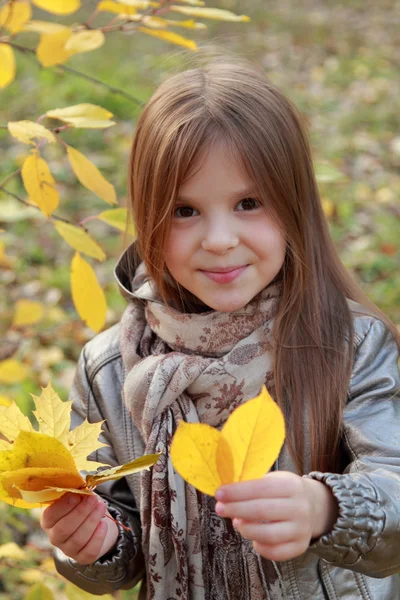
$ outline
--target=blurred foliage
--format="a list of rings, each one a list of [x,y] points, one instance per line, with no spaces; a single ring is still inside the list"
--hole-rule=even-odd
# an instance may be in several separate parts
[[[251,0],[220,0],[217,6],[252,17],[250,23],[207,23],[209,29],[191,35],[200,45],[211,39],[226,51],[238,52],[262,66],[270,79],[298,106],[308,126],[315,160],[337,168],[345,177],[320,179],[320,189],[331,232],[342,259],[369,298],[400,325],[400,137],[398,119],[400,106],[398,4],[395,0],[299,0]],[[15,400],[25,413],[31,409],[29,392],[35,393],[50,380],[63,399],[67,397],[79,352],[94,333],[79,320],[70,297],[69,266],[72,254],[67,245],[62,245],[43,216],[19,203],[13,197],[0,193],[0,239],[5,245],[7,259],[1,260],[1,278],[7,293],[0,295],[0,360],[13,356],[29,365],[29,377],[22,383],[2,385],[0,394]],[[103,132],[77,130],[65,132],[65,140],[86,153],[116,187],[120,206],[125,206],[128,153],[140,107],[166,74],[189,63],[188,53],[158,40],[140,35],[114,35],[107,46],[84,56],[71,57],[68,65],[136,96],[140,103],[58,68],[42,69],[30,55],[19,54],[17,82],[1,91],[0,126],[11,120],[34,118],[52,108],[88,101],[113,111],[118,125]],[[51,553],[39,534],[38,515],[0,504],[0,544],[14,540],[28,551],[26,562],[0,559],[0,600],[22,600],[30,584],[24,580],[25,570],[39,567]],[[113,279],[113,265],[129,240],[97,219],[86,224],[110,258],[95,268],[108,300],[107,327],[118,321],[125,306]],[[47,156],[61,188],[62,216],[80,221],[105,208],[72,177],[60,148],[48,148]],[[22,164],[27,150],[0,127],[0,183]],[[21,331],[11,326],[16,301],[22,297],[40,301],[47,307],[44,320]],[[19,195],[25,195],[20,180],[15,178],[6,188]],[[45,576],[55,587],[60,584],[54,574]],[[124,592],[119,598],[135,598],[134,592]]]

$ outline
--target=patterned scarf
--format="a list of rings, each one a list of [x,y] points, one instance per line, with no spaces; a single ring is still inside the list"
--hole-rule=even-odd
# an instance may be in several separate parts
[[[257,395],[263,383],[272,390],[272,328],[278,302],[279,288],[272,284],[245,307],[230,313],[211,311],[199,313],[183,313],[162,303],[140,266],[133,281],[134,298],[130,300],[121,321],[121,352],[127,375],[124,386],[124,400],[143,439],[146,453],[163,452],[153,469],[140,473],[140,503],[143,551],[147,568],[147,598],[153,600],[267,600],[270,596],[265,578],[277,589],[276,573],[253,549],[251,542],[243,538],[233,527],[230,519],[223,519],[215,513],[215,499],[201,493],[187,483],[174,471],[169,455],[172,436],[181,420],[206,423],[220,429],[232,411],[244,401]]]

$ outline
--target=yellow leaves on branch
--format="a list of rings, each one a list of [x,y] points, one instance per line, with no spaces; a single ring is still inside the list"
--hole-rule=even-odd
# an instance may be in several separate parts
[[[31,141],[35,138],[44,139],[51,143],[57,141],[53,133],[41,124],[26,120],[21,121],[11,122],[8,123],[8,130],[13,137],[26,144],[36,145]]]
[[[77,311],[82,320],[92,329],[97,333],[104,327],[106,316],[107,307],[105,295],[98,281],[94,269],[77,252],[72,260],[71,269],[71,289],[73,301]]]
[[[116,193],[114,188],[103,176],[94,164],[84,155],[70,146],[67,147],[67,152],[71,166],[80,183],[93,192],[103,200],[112,205],[117,203]]]
[[[115,124],[115,122],[109,120],[113,115],[111,112],[99,106],[87,103],[82,103],[82,104],[70,106],[64,108],[47,111],[46,116],[50,118],[58,119],[75,127],[84,128],[107,128]]]
[[[102,221],[113,227],[117,228],[121,231],[126,232],[135,237],[136,233],[133,223],[128,223],[128,217],[126,208],[117,208],[104,211],[97,215],[97,218]]]
[[[102,12],[109,12],[125,16],[131,16],[137,14],[137,9],[124,3],[112,0],[102,0],[97,6],[97,11]]]
[[[37,151],[33,151],[31,155],[25,160],[21,172],[24,186],[29,196],[30,202],[39,207],[48,218],[57,207],[59,203],[59,196],[55,186],[55,181],[45,160],[41,158]]]
[[[62,221],[55,221],[54,226],[61,237],[74,249],[100,261],[105,260],[106,256],[101,247],[81,228]]]
[[[36,54],[38,59],[42,66],[48,67],[63,63],[69,59],[74,53],[66,50],[65,46],[72,34],[72,30],[68,27],[63,27],[59,30],[54,32],[42,34],[38,45],[36,49]]]
[[[25,24],[30,20],[32,12],[30,2],[16,2],[8,3],[0,9],[0,27],[7,29],[11,34],[15,34],[22,30]]]
[[[42,391],[41,397],[33,396],[36,408],[34,412],[39,428],[37,432],[27,417],[22,414],[14,402],[8,406],[0,406],[0,432],[7,440],[0,440],[0,499],[9,504],[23,508],[39,507],[51,503],[68,491],[80,494],[90,494],[99,483],[134,473],[151,466],[158,460],[159,454],[146,455],[128,464],[110,468],[94,474],[81,475],[80,471],[88,471],[109,465],[87,460],[87,455],[107,445],[98,440],[103,422],[90,423],[86,420],[70,432],[70,418],[72,402],[62,402],[49,383]]]
[[[245,15],[237,15],[227,10],[215,8],[190,7],[186,6],[172,5],[168,7],[171,11],[195,17],[208,19],[225,21],[246,22],[250,21],[249,17]]]
[[[192,50],[197,50],[197,45],[195,41],[186,38],[176,33],[170,31],[160,30],[151,29],[146,27],[138,27],[138,31],[146,34],[181,46],[186,47]]]
[[[16,65],[14,53],[11,47],[4,43],[0,43],[0,66],[1,64],[0,73],[0,88],[3,88],[7,86],[14,80],[16,72]]]
[[[259,478],[266,474],[277,459],[285,438],[284,417],[279,407],[273,400],[264,386],[260,394],[255,398],[246,402],[232,412],[221,431],[205,424],[181,422],[174,435],[171,447],[171,458],[175,469],[186,481],[202,492],[214,496],[217,489],[225,484]]]
[[[43,10],[47,11],[53,14],[62,15],[67,15],[72,14],[80,8],[81,4],[81,0],[32,0],[32,3]]]

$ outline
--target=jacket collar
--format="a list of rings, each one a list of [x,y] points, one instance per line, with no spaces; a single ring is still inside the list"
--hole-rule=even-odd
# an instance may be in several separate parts
[[[119,258],[114,269],[114,276],[122,296],[128,301],[132,299],[155,300],[157,295],[154,290],[147,276],[144,264],[142,262],[138,253],[136,241],[134,241],[126,248]]]

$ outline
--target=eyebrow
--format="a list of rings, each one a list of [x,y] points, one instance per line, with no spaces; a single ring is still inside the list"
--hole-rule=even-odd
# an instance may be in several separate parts
[[[232,193],[229,197],[233,200],[237,200],[244,199],[244,198],[256,195],[254,188],[250,187],[249,188],[245,188]],[[177,201],[191,203],[191,202],[195,203],[196,202],[196,198],[192,198],[188,196],[187,196],[182,195],[178,196]]]

